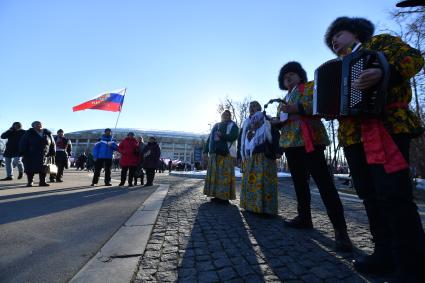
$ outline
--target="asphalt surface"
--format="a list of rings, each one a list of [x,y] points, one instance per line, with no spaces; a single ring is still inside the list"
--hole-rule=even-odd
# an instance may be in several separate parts
[[[91,177],[87,172],[78,172],[71,169],[65,172],[64,183],[55,183],[48,187],[39,187],[25,188],[25,179],[13,181],[0,182],[0,282],[67,282],[110,238],[156,188],[157,186],[146,188],[136,187],[129,189],[125,187],[117,187],[118,181],[118,171],[113,173],[113,187],[90,187]],[[4,168],[0,168],[0,176],[5,175]],[[35,186],[38,181],[36,175]]]

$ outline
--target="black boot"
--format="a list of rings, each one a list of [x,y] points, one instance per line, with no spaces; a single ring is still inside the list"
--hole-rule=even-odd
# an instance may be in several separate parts
[[[302,217],[298,215],[298,216],[291,220],[287,222],[286,221],[286,226],[297,229],[313,229],[313,225],[312,222],[311,217]]]
[[[393,271],[395,268],[395,264],[394,264],[392,255],[390,250],[375,249],[375,250],[371,255],[367,255],[357,259],[353,261],[354,268],[359,272],[366,273],[385,273]]]
[[[6,177],[2,179],[0,179],[0,181],[8,181],[13,180],[13,177],[11,176],[7,176],[9,177]]]
[[[33,174],[28,174],[27,172],[27,183],[26,187],[32,187],[33,185]]]
[[[49,186],[51,185],[47,184],[45,178],[46,180],[46,175],[44,174],[39,174],[40,181],[39,182],[39,186]]]
[[[350,252],[353,250],[353,246],[351,241],[349,237],[346,229],[335,229],[335,247],[336,251],[345,252]]]

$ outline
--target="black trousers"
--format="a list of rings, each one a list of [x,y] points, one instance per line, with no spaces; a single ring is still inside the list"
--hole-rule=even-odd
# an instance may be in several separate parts
[[[105,184],[109,184],[111,181],[111,173],[112,159],[106,159],[98,158],[97,160],[96,158],[94,165],[95,167],[94,174],[92,182],[93,184],[97,184],[99,180],[100,174],[103,167],[105,171]]]
[[[408,169],[390,174],[385,172],[383,165],[369,165],[366,160],[363,143],[348,146],[343,149],[351,172],[354,186],[359,196],[363,201],[369,221],[370,229],[375,245],[375,251],[385,253],[389,256],[393,255],[395,261],[401,269],[407,272],[420,273],[424,276],[425,270],[425,236],[417,207],[413,200],[412,186]],[[393,139],[406,160],[409,161],[409,154],[410,138],[405,135],[394,135]]]
[[[339,196],[328,168],[324,154],[324,147],[316,148],[316,150],[310,153],[306,152],[304,147],[292,147],[284,150],[286,156],[293,181],[297,198],[298,205],[297,208],[300,217],[311,218],[311,209],[310,205],[311,201],[311,197],[309,185],[309,177],[312,176],[317,186],[331,222],[334,228],[337,229],[346,230],[346,225],[343,208]]]
[[[128,177],[128,184],[133,184],[134,177],[137,166],[130,166],[126,167],[121,167],[121,182],[124,183],[127,178],[127,171],[129,172]]]
[[[155,168],[145,168],[146,173],[146,177],[147,181],[146,185],[152,185],[153,183],[154,178],[155,174]]]
[[[42,184],[46,183],[45,178],[46,180],[46,174],[43,173],[39,173],[39,183]],[[35,173],[30,173],[26,172],[27,176],[28,183],[32,183],[33,181],[33,180]]]

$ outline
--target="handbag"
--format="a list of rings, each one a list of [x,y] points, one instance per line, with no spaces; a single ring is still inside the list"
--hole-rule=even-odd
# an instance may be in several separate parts
[[[58,173],[58,169],[56,165],[54,163],[54,159],[52,157],[48,157],[46,162],[47,163],[43,165],[43,171],[45,174],[56,175]]]

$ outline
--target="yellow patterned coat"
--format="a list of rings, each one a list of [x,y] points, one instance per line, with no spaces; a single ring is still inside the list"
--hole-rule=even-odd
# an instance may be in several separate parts
[[[311,130],[312,141],[314,145],[329,145],[329,140],[323,124],[319,119],[312,116],[312,104],[313,98],[314,82],[312,81],[303,85],[299,85],[296,90],[293,90],[289,99],[288,104],[296,104],[301,105],[304,110],[302,115],[296,114],[290,114],[288,120],[286,121],[281,129],[280,142],[279,141],[280,147],[284,148],[305,146],[305,143],[302,134],[301,128],[302,118],[306,122]],[[281,104],[278,107],[278,114],[280,111]]]
[[[400,39],[399,37],[395,37],[388,34],[375,35],[367,44],[366,42],[363,47],[371,50],[382,51],[385,55],[392,70],[395,70],[400,76],[398,82],[392,78],[390,84],[387,94],[387,105],[396,103],[405,104],[411,103],[412,93],[410,79],[422,69],[424,63],[424,59],[418,50],[411,47]],[[390,134],[408,134],[414,137],[422,133],[423,129],[419,118],[414,112],[407,108],[392,107],[383,114],[382,119],[385,127]],[[361,142],[361,130],[360,117],[348,117],[339,119],[339,126],[338,133],[339,143],[343,146],[347,146]]]

